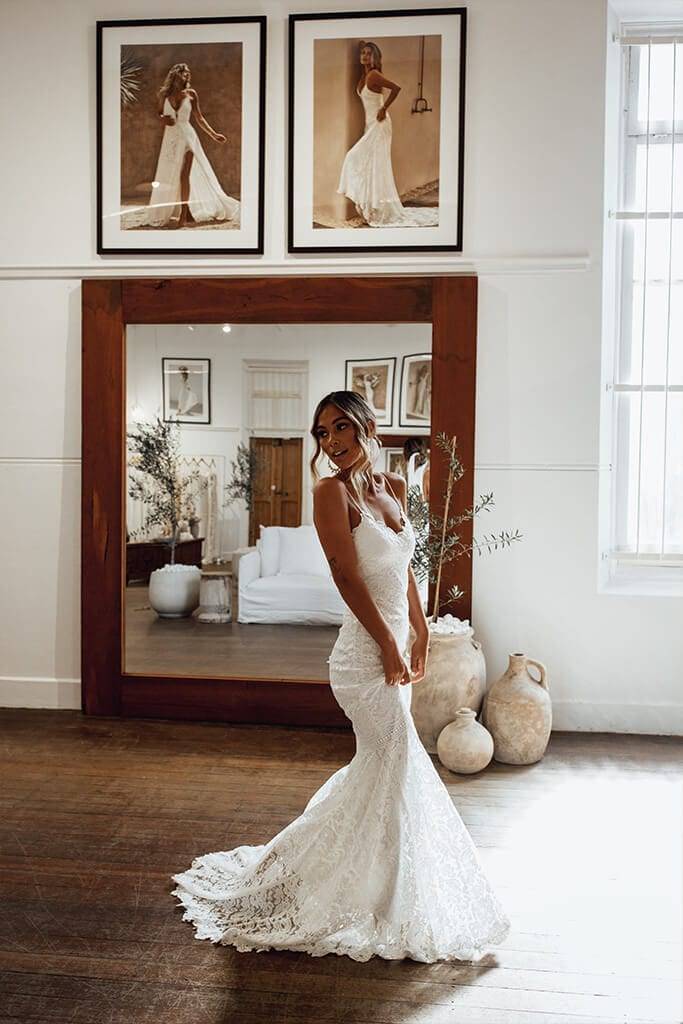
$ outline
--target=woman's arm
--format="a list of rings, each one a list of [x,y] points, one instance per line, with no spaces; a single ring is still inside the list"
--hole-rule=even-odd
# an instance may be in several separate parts
[[[330,567],[333,579],[344,601],[379,646],[386,683],[390,685],[410,683],[410,671],[400,651],[395,637],[376,604],[360,572],[354,543],[348,521],[348,499],[344,482],[329,476],[318,481],[313,490],[313,517],[315,526]]]
[[[382,89],[387,88],[390,90],[390,94],[378,111],[376,119],[380,121],[385,120],[387,109],[394,101],[400,91],[400,86],[392,81],[388,79],[375,69],[372,69],[367,77],[367,87],[373,91],[378,92]]]
[[[166,100],[166,96],[160,103],[158,109],[158,115],[165,125],[172,126],[177,122],[175,116],[165,113]]]
[[[226,143],[226,136],[221,133],[216,132],[208,123],[202,113],[199,104],[197,92],[193,89],[188,90],[191,100],[194,112],[198,123],[203,130],[215,141],[222,143]]]

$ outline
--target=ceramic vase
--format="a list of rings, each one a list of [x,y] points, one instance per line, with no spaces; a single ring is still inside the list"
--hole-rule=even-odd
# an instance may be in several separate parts
[[[509,654],[509,664],[507,670],[491,687],[485,696],[482,711],[482,721],[493,737],[494,745],[493,759],[502,763],[522,765],[535,763],[541,759],[546,750],[552,727],[552,709],[545,665],[520,653]],[[529,671],[529,666],[535,667],[541,676],[537,681]]]
[[[480,709],[486,686],[486,666],[481,644],[473,638],[473,628],[468,629],[457,634],[437,633],[430,634],[425,678],[411,687],[411,710],[417,731],[426,750],[431,753],[437,753],[437,738],[444,727],[455,720],[458,710],[467,706],[477,713]]]
[[[161,618],[177,618],[189,616],[199,605],[201,570],[196,566],[177,564],[169,564],[161,568],[153,571],[150,576],[149,591],[149,603]]]
[[[437,754],[442,764],[453,773],[470,774],[483,770],[490,762],[493,754],[494,744],[491,735],[483,725],[476,720],[476,713],[473,709],[463,707],[457,713],[454,721],[445,726],[437,738]]]

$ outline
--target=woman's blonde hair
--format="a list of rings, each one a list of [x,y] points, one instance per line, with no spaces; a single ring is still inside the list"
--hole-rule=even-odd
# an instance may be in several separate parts
[[[159,102],[163,102],[169,94],[175,90],[176,81],[180,76],[181,72],[185,70],[190,70],[186,63],[177,63],[172,66],[167,73],[163,83],[158,92]]]
[[[314,412],[310,432],[316,443],[316,449],[310,461],[310,467],[314,485],[321,477],[316,464],[322,451],[319,437],[316,432],[320,415],[327,405],[334,405],[350,420],[355,429],[357,442],[361,450],[360,458],[351,466],[347,480],[360,505],[370,511],[365,499],[366,490],[372,479],[373,463],[376,453],[372,452],[372,440],[379,448],[382,444],[370,431],[372,422],[375,421],[375,413],[363,397],[357,393],[349,390],[341,390],[328,393],[318,403]]]

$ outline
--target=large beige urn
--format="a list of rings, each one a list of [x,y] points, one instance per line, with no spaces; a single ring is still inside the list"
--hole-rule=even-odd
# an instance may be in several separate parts
[[[493,759],[499,762],[520,765],[535,763],[543,757],[549,740],[552,726],[552,709],[545,665],[520,653],[509,654],[509,664],[505,673],[491,686],[484,699],[481,720],[493,737],[494,745]],[[534,678],[529,671],[529,665],[538,670],[540,679]]]
[[[459,709],[468,707],[477,713],[480,709],[486,686],[486,666],[481,644],[473,638],[473,629],[469,627],[461,632],[450,634],[430,631],[425,679],[411,686],[411,711],[418,734],[428,752],[437,753],[437,738],[444,727],[455,720]]]

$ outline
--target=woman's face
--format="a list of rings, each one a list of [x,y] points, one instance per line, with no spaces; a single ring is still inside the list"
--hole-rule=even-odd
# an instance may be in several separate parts
[[[371,48],[367,46],[363,46],[360,51],[360,63],[365,67],[372,67],[373,63],[373,52]]]
[[[190,69],[186,66],[181,69],[180,74],[180,78],[183,85],[186,89],[189,86],[191,75]]]
[[[315,433],[319,439],[322,450],[334,464],[343,469],[351,467],[361,455],[361,450],[357,440],[356,430],[351,420],[336,406],[332,404],[327,404],[319,415]]]

